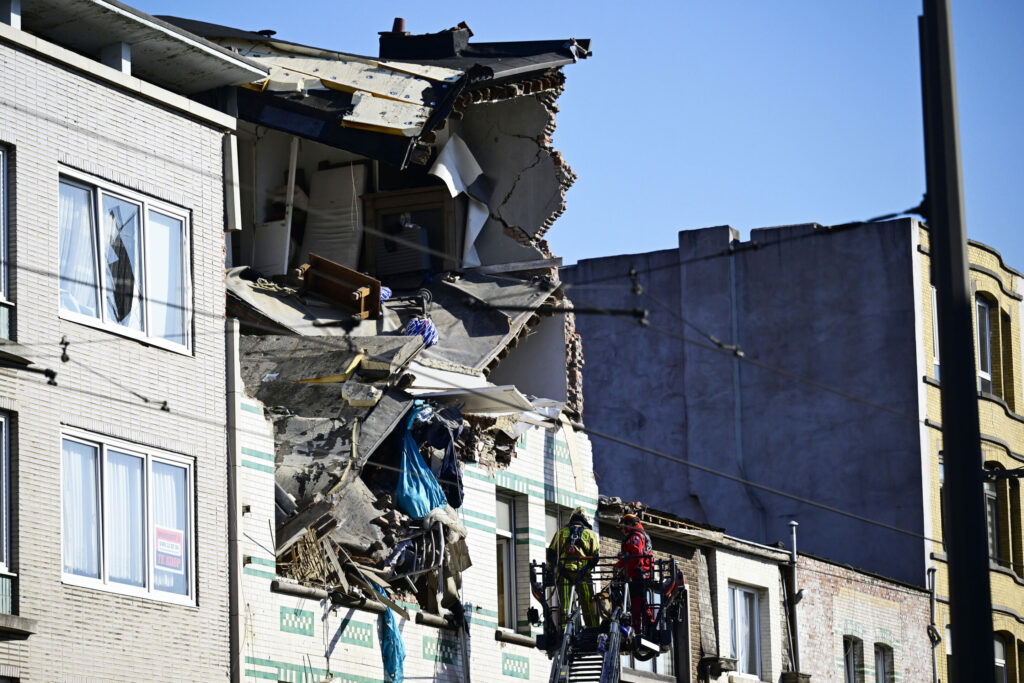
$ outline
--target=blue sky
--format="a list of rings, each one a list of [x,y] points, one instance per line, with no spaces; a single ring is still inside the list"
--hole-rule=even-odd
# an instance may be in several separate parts
[[[170,14],[255,30],[274,29],[282,39],[373,56],[377,53],[377,31],[388,30],[395,16],[405,17],[409,32],[435,32],[466,20],[480,41],[591,37],[595,56],[566,68],[567,88],[561,99],[555,145],[581,177],[568,194],[568,209],[548,234],[553,251],[570,263],[586,258],[675,247],[677,230],[728,224],[746,233],[750,228],[812,221],[833,225],[917,206],[925,189],[916,19],[921,0],[861,0],[857,2],[700,0],[643,3],[519,1],[510,3],[429,2],[198,2],[194,0],[137,0],[132,4],[151,14]],[[1015,205],[1024,193],[1024,4],[1016,0],[952,1],[968,235],[1000,250],[1008,264],[1024,271],[1024,240],[1019,239]]]

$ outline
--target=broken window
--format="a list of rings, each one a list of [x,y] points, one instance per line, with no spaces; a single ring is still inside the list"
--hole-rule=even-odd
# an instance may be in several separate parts
[[[168,454],[148,451],[129,444],[100,442],[84,435],[68,434],[62,441],[62,546],[64,579],[68,582],[178,602],[192,603],[192,516],[190,506],[192,482],[192,464]]]
[[[496,539],[498,623],[499,627],[515,630],[516,624],[515,553],[514,525],[515,515],[515,506],[513,498],[498,493],[496,500]]]
[[[84,322],[99,322],[133,335],[144,336],[177,346],[188,346],[191,315],[188,284],[188,248],[187,217],[180,209],[124,189],[112,190],[94,180],[65,177],[60,180],[59,213],[60,253],[60,301],[63,314]]]

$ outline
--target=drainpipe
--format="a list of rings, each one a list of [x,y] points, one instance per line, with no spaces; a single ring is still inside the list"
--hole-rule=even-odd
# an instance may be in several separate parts
[[[237,319],[227,317],[225,330],[227,405],[228,524],[229,576],[229,624],[231,655],[231,683],[240,683],[243,669],[243,610],[241,604],[241,563],[240,524],[241,506],[238,494],[240,459],[240,447],[237,438],[240,408],[240,389],[238,385],[239,341],[239,324]]]
[[[927,582],[930,594],[930,621],[928,629],[928,633],[932,646],[932,679],[933,683],[938,683],[937,666],[937,649],[941,642],[935,622],[936,612],[936,574],[937,570],[934,566],[927,569]]]
[[[789,521],[791,537],[790,570],[789,574],[790,590],[790,628],[792,635],[792,647],[794,670],[800,673],[799,639],[797,605],[802,596],[797,587],[797,531],[798,521]]]

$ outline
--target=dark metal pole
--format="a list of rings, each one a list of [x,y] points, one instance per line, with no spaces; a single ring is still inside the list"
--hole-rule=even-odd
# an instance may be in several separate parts
[[[949,0],[923,0],[924,14],[919,20],[927,182],[927,211],[933,267],[933,278],[937,293],[940,357],[944,360],[941,377],[942,424],[945,473],[945,537],[948,559],[952,668],[951,683],[982,683],[994,680],[994,662],[987,529],[984,502],[972,317],[973,302],[969,285],[966,235],[964,222],[958,123]]]

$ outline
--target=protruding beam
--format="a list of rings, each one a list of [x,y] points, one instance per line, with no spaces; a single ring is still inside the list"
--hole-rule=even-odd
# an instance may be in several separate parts
[[[15,29],[21,29],[21,0],[0,0],[0,22],[4,23]]]
[[[100,49],[100,61],[104,64],[127,75],[131,75],[131,45],[124,42],[114,42]]]

